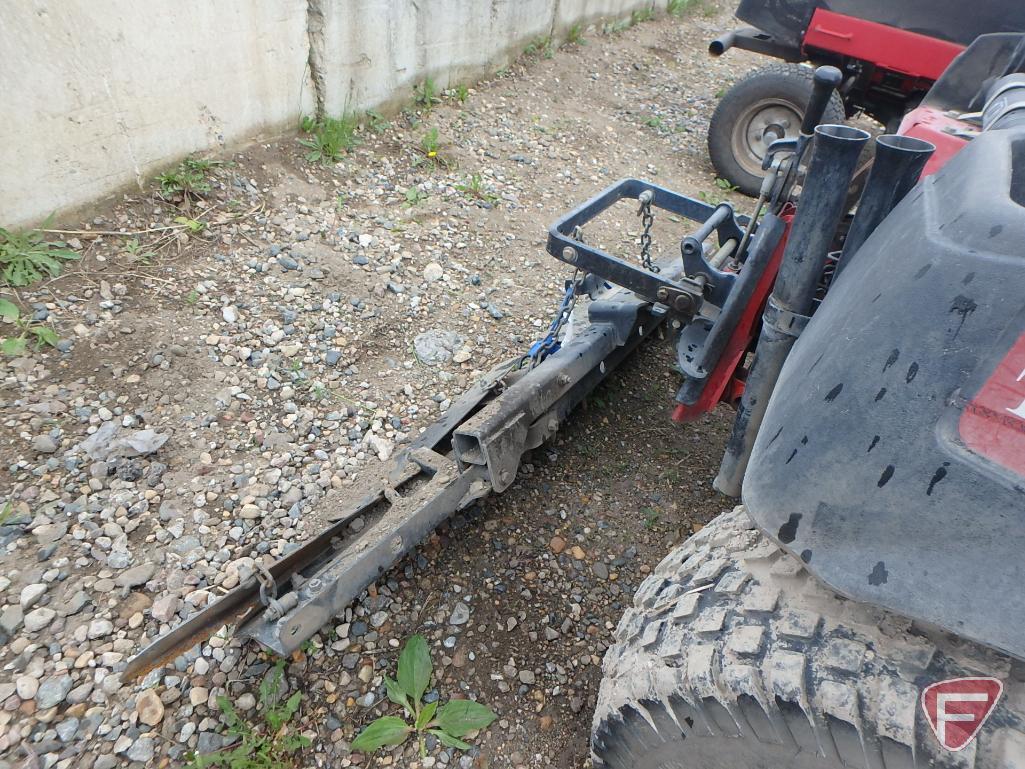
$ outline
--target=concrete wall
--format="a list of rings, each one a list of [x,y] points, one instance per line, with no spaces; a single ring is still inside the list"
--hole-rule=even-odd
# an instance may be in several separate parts
[[[192,152],[213,151],[257,137],[281,135],[295,128],[300,116],[322,109],[328,114],[392,106],[408,101],[412,87],[430,75],[440,87],[481,77],[514,59],[530,39],[563,34],[572,24],[624,16],[639,8],[664,7],[666,0],[146,0],[0,0],[0,92],[4,97],[4,119],[0,121],[0,226],[21,227],[86,205],[127,186],[142,187],[154,174]]]

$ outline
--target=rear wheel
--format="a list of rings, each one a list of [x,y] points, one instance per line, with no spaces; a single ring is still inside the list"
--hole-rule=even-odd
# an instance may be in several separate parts
[[[710,121],[708,145],[711,160],[718,174],[748,195],[757,196],[763,175],[761,164],[769,145],[777,139],[797,137],[805,109],[812,92],[814,70],[809,67],[793,64],[772,64],[751,73],[728,90],[719,103]],[[845,118],[843,100],[834,92],[823,117],[824,123],[842,123]]]
[[[810,577],[801,561],[784,552],[755,528],[742,507],[719,517],[664,560],[639,588],[633,607],[625,613],[607,657],[593,726],[592,745],[595,766],[607,769],[903,769],[934,766],[986,769],[1025,769],[1024,691],[1021,663],[948,635],[924,632],[905,619],[839,597]],[[918,704],[922,686],[950,677],[995,676],[1004,681],[1004,694],[979,736],[958,754],[940,748]]]

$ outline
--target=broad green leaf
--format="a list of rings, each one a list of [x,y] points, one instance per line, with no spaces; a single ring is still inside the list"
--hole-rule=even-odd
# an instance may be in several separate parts
[[[357,751],[371,753],[386,745],[392,746],[401,744],[412,729],[403,719],[395,716],[383,716],[370,724],[351,742],[351,748]]]
[[[20,310],[14,303],[6,299],[0,298],[0,315],[5,322],[11,322],[18,319],[20,316]]]
[[[451,700],[441,708],[436,719],[439,726],[450,735],[460,737],[472,730],[486,728],[497,716],[487,707],[471,700]]]
[[[395,680],[384,675],[384,680],[388,699],[394,703],[403,707],[410,715],[414,715],[414,710],[406,694]]]
[[[0,342],[0,352],[8,356],[16,356],[22,354],[26,347],[26,341],[24,337],[14,337],[5,339]]]
[[[259,689],[259,701],[260,705],[266,707],[277,700],[281,682],[284,672],[284,661],[280,660],[275,665],[273,671],[262,680]]]
[[[45,326],[33,326],[28,329],[36,339],[37,346],[47,345],[55,348],[59,341],[59,336],[52,328]]]
[[[420,635],[413,635],[407,642],[399,657],[397,677],[399,685],[404,692],[409,695],[415,705],[419,704],[429,684],[432,671],[432,665],[429,648],[425,639]]]
[[[284,706],[284,716],[286,720],[290,720],[291,718],[297,711],[302,697],[302,691],[297,691],[291,695]]]
[[[468,750],[472,748],[471,745],[448,734],[440,729],[430,729],[428,733],[435,735],[445,746],[464,750]]]
[[[438,707],[438,700],[425,705],[419,716],[416,720],[415,728],[418,730],[422,730],[430,723],[436,712]]]

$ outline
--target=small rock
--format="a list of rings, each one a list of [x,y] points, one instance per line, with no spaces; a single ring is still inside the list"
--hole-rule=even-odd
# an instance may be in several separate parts
[[[21,590],[19,603],[22,609],[29,609],[37,603],[47,591],[47,585],[40,583],[34,583],[28,585]]]
[[[151,563],[144,563],[128,569],[120,574],[115,581],[118,586],[129,588],[144,584],[152,578],[156,570],[155,564]]]
[[[470,617],[470,609],[465,603],[457,602],[449,619],[449,624],[454,625],[462,625],[467,623]]]
[[[146,764],[153,759],[155,751],[154,739],[147,737],[141,737],[136,739],[126,753],[125,756],[131,760]]]
[[[113,624],[109,620],[100,618],[90,622],[88,627],[87,638],[95,640],[110,635],[113,631]]]
[[[165,595],[155,600],[151,609],[151,616],[158,621],[164,623],[168,623],[176,616],[180,603],[179,598],[173,595]]]
[[[140,721],[149,726],[156,726],[164,718],[164,706],[159,697],[152,689],[146,689],[137,697],[135,709]]]
[[[41,711],[55,706],[63,701],[67,697],[73,686],[73,679],[67,674],[48,678],[41,683],[36,694],[36,704]]]
[[[50,454],[57,452],[58,446],[55,440],[48,435],[40,435],[32,438],[32,447],[37,453]]]
[[[536,679],[534,672],[527,669],[518,671],[518,677],[521,683],[528,685],[532,685],[535,683]]]
[[[561,536],[555,536],[550,541],[549,545],[551,550],[556,554],[562,553],[566,547],[566,542]]]
[[[194,706],[205,704],[209,698],[209,692],[207,688],[203,687],[194,687],[190,690],[189,695],[190,703]]]
[[[35,608],[24,617],[25,628],[30,632],[37,632],[47,627],[52,622],[56,615],[55,611],[46,607]]]
[[[17,678],[15,682],[16,691],[19,697],[23,700],[33,700],[39,687],[39,681],[31,675],[22,675]]]
[[[441,279],[444,274],[443,268],[438,264],[434,262],[430,262],[423,270],[423,277],[428,282],[434,282]]]
[[[440,364],[451,360],[453,356],[464,344],[464,340],[457,332],[433,329],[414,337],[414,350],[418,359],[423,363],[432,364]]]

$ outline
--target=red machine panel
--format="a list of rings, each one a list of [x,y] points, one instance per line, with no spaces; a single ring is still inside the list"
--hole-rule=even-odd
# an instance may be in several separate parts
[[[804,48],[815,48],[834,52],[865,61],[873,62],[876,66],[911,76],[936,80],[954,57],[963,50],[964,46],[881,24],[816,8],[803,41]]]
[[[959,434],[968,448],[1021,476],[1025,476],[1025,336],[1021,336],[973,399],[967,404],[959,420]]]
[[[903,118],[898,133],[904,135],[929,141],[937,148],[927,163],[922,174],[923,178],[936,172],[969,143],[965,133],[971,126],[946,113],[931,107],[918,107],[910,112]]]

